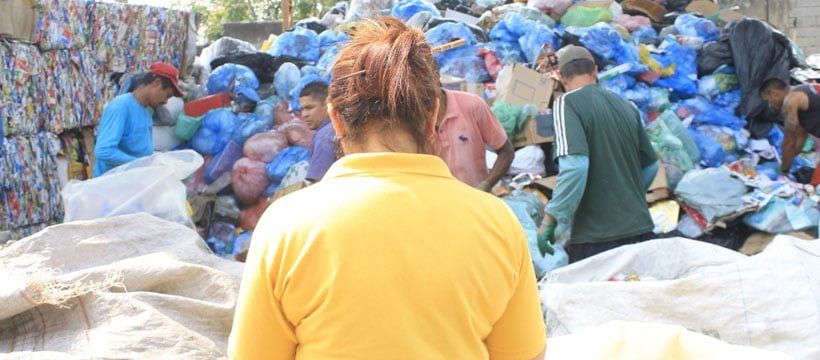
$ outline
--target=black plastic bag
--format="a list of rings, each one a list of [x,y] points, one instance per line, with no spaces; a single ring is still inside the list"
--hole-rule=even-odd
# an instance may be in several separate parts
[[[784,119],[781,112],[772,108],[765,102],[760,104],[747,115],[747,123],[746,127],[749,131],[752,139],[766,139],[773,126],[777,124],[783,125]]]
[[[759,20],[747,18],[735,22],[727,28],[731,31],[729,41],[738,79],[743,91],[743,97],[740,104],[736,109],[736,114],[750,116],[761,109],[765,103],[759,95],[759,88],[766,79],[777,78],[787,83],[789,82],[793,58],[789,41],[777,36],[768,25]]]
[[[211,68],[215,69],[224,64],[231,63],[246,66],[252,70],[261,83],[273,82],[273,75],[276,70],[276,57],[264,52],[254,52],[252,53],[237,53],[217,58],[210,63]]]
[[[665,7],[668,11],[673,12],[686,12],[686,7],[693,1],[691,0],[667,0],[665,4]]]
[[[490,41],[489,37],[486,31],[479,27],[471,24],[463,23],[471,32],[475,36],[477,41],[481,43],[485,43]],[[425,33],[426,31],[444,23],[460,23],[455,20],[438,17],[432,17],[425,25],[424,29]]]
[[[697,59],[698,71],[699,78],[711,74],[722,65],[733,65],[733,60],[731,48],[728,41],[721,41],[717,41],[706,44],[701,51]]]
[[[295,24],[294,27],[305,27],[317,33],[315,34],[320,34],[328,28],[323,24],[322,24],[320,20],[316,18],[309,18],[300,21]]]

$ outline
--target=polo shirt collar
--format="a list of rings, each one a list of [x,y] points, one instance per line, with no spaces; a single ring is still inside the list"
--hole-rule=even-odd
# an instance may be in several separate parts
[[[449,169],[442,159],[434,155],[387,152],[379,153],[363,153],[347,155],[336,161],[327,172],[324,179],[336,178],[361,175],[376,175],[382,173],[401,173],[454,179]]]

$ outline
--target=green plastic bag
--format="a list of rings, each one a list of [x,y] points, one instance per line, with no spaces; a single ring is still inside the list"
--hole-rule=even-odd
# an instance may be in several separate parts
[[[681,141],[683,148],[689,156],[694,162],[698,162],[701,156],[696,143],[689,132],[680,119],[672,110],[667,110],[655,121],[662,121],[671,132],[673,134]]]
[[[513,139],[523,128],[524,124],[528,118],[533,117],[537,114],[537,108],[533,105],[519,105],[509,104],[499,100],[496,100],[492,106],[492,110],[502,125],[509,139]]]
[[[608,8],[603,8],[580,6],[573,6],[565,13],[561,19],[561,23],[566,26],[589,27],[600,22],[608,22],[612,21],[612,14]]]
[[[185,141],[189,141],[196,133],[199,129],[202,121],[202,117],[192,117],[187,115],[183,112],[178,116],[177,123],[175,127],[175,132],[176,136]]]
[[[694,168],[695,163],[686,150],[683,141],[675,135],[671,129],[667,126],[665,121],[660,121],[656,120],[646,127],[646,131],[652,145],[661,161],[665,164],[670,164],[681,170],[681,172],[685,174]]]

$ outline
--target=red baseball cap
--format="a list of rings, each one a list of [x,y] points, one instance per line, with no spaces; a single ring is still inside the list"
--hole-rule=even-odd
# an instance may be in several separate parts
[[[150,67],[149,72],[158,76],[161,76],[170,80],[174,86],[175,92],[175,96],[179,97],[183,97],[184,93],[179,86],[178,79],[179,73],[178,69],[171,65],[163,62],[154,62]]]

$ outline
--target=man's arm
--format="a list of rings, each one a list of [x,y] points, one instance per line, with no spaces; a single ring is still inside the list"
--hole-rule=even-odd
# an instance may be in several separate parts
[[[785,118],[785,134],[783,142],[783,156],[781,164],[782,173],[788,173],[792,165],[794,158],[798,155],[808,136],[808,132],[800,126],[798,112],[808,107],[808,98],[806,94],[795,92],[788,95],[784,101],[783,113]]]
[[[511,143],[508,139],[501,148],[496,149],[497,157],[496,162],[495,162],[486,179],[480,182],[477,188],[483,191],[489,191],[509,170],[515,155],[515,151]]]
[[[111,104],[105,110],[100,121],[95,148],[95,155],[96,159],[111,168],[133,161],[137,158],[127,154],[119,149],[119,145],[125,132],[127,114],[127,110],[119,104]]]
[[[589,160],[588,156],[582,155],[568,155],[559,157],[559,173],[557,179],[556,187],[553,192],[553,196],[546,207],[546,215],[552,217],[560,223],[568,223],[572,221],[585,191],[588,177],[589,167]]]

